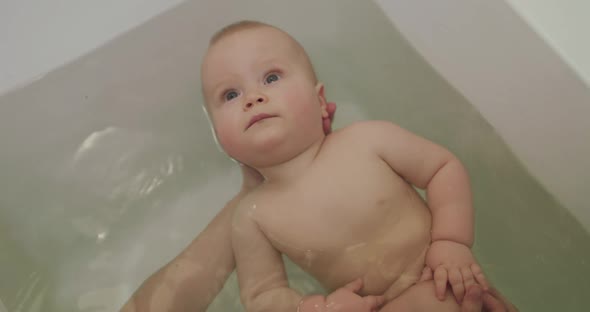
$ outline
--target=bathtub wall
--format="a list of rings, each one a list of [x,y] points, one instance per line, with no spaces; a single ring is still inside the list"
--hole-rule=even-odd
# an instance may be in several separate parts
[[[580,75],[587,85],[590,85],[590,40],[585,40],[584,32],[590,29],[590,22],[587,18],[587,13],[590,12],[590,2],[583,0],[572,0],[559,2],[550,0],[507,0],[511,7],[551,46],[574,71]]]
[[[590,183],[590,125],[587,121],[590,115],[590,88],[583,80],[589,73],[588,40],[583,40],[588,23],[584,16],[589,3],[582,1],[555,2],[512,0],[519,12],[528,15],[539,35],[504,1],[457,1],[399,0],[393,1],[379,0],[377,1],[400,31],[429,63],[469,100],[494,127],[519,158],[527,169],[579,219],[586,229],[590,231],[590,212],[585,194]],[[558,29],[553,22],[567,19]],[[558,52],[566,53],[568,58],[561,58]],[[551,15],[542,15],[548,9],[552,11]],[[551,38],[550,45],[542,37]]]
[[[102,45],[106,42],[174,6],[183,0],[133,0],[119,1],[115,0],[93,1],[59,0],[52,1],[28,0],[9,0],[0,2],[0,41],[2,45],[0,52],[0,94],[14,88],[28,84],[33,80],[41,78],[45,73],[68,63]]]

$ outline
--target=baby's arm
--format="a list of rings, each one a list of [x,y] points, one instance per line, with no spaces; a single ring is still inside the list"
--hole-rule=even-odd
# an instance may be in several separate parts
[[[486,289],[487,284],[470,250],[474,240],[473,220],[474,216],[469,179],[466,170],[457,158],[444,148],[389,122],[372,121],[360,123],[352,126],[356,128],[353,135],[359,136],[359,140],[367,140],[376,153],[382,159],[399,175],[412,184],[427,191],[427,200],[432,216],[432,245],[427,255],[426,264],[433,269],[438,297],[444,297],[447,280],[451,283],[454,292],[460,302],[467,287],[476,280]]]

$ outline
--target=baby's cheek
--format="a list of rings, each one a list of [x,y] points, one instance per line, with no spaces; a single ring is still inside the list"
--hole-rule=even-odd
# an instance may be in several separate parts
[[[316,107],[316,102],[312,97],[307,94],[300,92],[290,92],[286,94],[286,101],[291,107],[292,113],[299,117],[306,116],[304,117],[309,117],[317,111]],[[317,103],[318,108],[320,103]]]
[[[239,161],[243,161],[244,154],[244,150],[243,141],[240,137],[240,134],[236,132],[236,130],[230,126],[226,127],[219,125],[216,130],[217,134],[217,139],[219,143],[227,155]]]
[[[322,120],[321,115],[321,108],[319,102],[312,98],[307,98],[305,103],[297,110],[298,119],[300,120],[300,124],[306,124],[307,127],[314,128],[322,125],[321,120]]]
[[[228,154],[232,152],[231,151],[235,146],[236,138],[231,131],[232,130],[222,126],[218,126],[216,130],[218,142],[222,147]]]

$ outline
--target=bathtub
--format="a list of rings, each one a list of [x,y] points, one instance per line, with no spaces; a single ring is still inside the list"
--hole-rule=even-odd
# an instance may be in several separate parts
[[[326,89],[327,97],[338,104],[335,129],[359,120],[386,119],[451,149],[463,162],[471,174],[476,214],[476,242],[474,251],[490,280],[523,311],[582,311],[586,306],[582,300],[590,293],[590,236],[580,222],[546,187],[542,186],[471,101],[439,73],[408,42],[377,4],[367,1],[292,2],[261,1],[255,6],[231,1],[217,2],[187,1],[35,81],[0,96],[0,311],[116,311],[146,277],[170,260],[198,234],[240,187],[240,175],[234,163],[217,148],[202,108],[199,80],[199,64],[209,36],[222,25],[243,18],[263,20],[284,28],[304,44]],[[208,311],[241,311],[235,275],[232,275]],[[294,287],[307,292],[323,292],[320,285],[290,262],[286,265]],[[213,23],[209,16],[222,16]]]

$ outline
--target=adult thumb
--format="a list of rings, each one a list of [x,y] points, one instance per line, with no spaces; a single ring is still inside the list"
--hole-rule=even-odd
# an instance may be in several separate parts
[[[469,287],[465,296],[463,302],[461,306],[461,312],[481,312],[483,303],[482,292],[482,288],[476,284]]]

